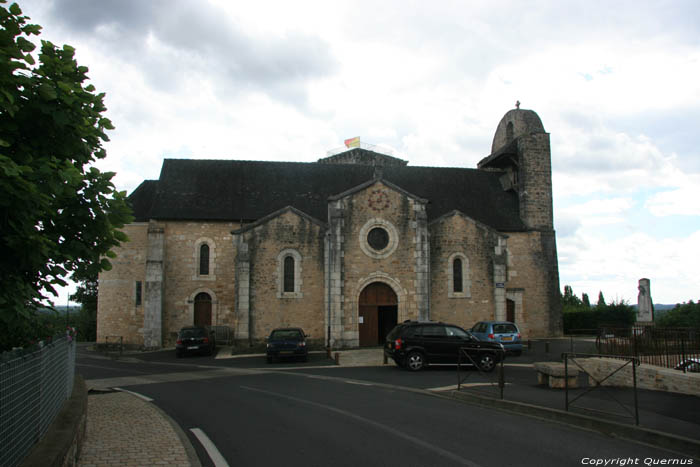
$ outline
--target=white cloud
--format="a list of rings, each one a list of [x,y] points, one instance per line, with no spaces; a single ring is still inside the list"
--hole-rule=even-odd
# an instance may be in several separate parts
[[[644,205],[655,216],[662,217],[674,215],[693,216],[700,216],[700,175],[683,175],[675,178],[675,184],[677,188],[652,195]]]
[[[474,167],[489,152],[497,123],[517,100],[537,111],[551,136],[555,218],[558,231],[561,277],[585,288],[592,297],[601,288],[610,299],[628,289],[636,298],[636,280],[646,274],[652,279],[652,292],[661,291],[670,301],[688,299],[698,288],[687,259],[698,248],[700,177],[695,127],[700,127],[700,33],[697,27],[700,5],[694,1],[675,1],[674,7],[620,0],[612,10],[606,2],[537,2],[536,6],[514,1],[462,3],[434,2],[226,2],[149,1],[25,0],[21,7],[44,28],[42,38],[76,46],[79,63],[89,66],[91,82],[107,95],[108,114],[117,128],[110,136],[107,159],[97,165],[116,172],[117,188],[132,190],[144,179],[158,177],[163,157],[314,161],[357,134],[366,142],[389,146],[413,165]],[[609,236],[612,228],[631,225],[640,210],[664,220],[682,214],[687,221],[684,232],[697,232],[686,238]],[[683,124],[684,132],[669,128],[669,115]],[[630,250],[628,245],[639,243],[650,251]],[[683,137],[671,149],[668,142]]]

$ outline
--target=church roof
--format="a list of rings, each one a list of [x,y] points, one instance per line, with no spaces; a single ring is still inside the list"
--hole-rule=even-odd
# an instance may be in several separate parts
[[[367,165],[223,160],[165,159],[158,181],[146,180],[129,196],[136,221],[161,220],[219,220],[253,222],[287,206],[291,206],[317,219],[326,220],[328,198],[344,192],[375,178],[375,167]],[[473,169],[400,166],[383,166],[381,178],[428,201],[427,212],[429,221],[456,209],[485,224],[501,231],[519,231],[526,229],[520,218],[517,194],[502,190],[498,173]]]

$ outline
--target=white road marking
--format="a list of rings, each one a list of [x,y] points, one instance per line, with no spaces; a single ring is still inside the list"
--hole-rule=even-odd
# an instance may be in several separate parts
[[[155,400],[144,395],[131,391],[123,389],[119,387],[115,387],[111,389],[113,389],[122,392],[128,393],[140,398],[145,401],[149,402],[153,402],[151,401]]]
[[[229,467],[229,465],[225,459],[218,450],[215,445],[201,429],[197,428],[191,428],[190,430],[203,446],[212,461],[216,467]]]
[[[356,381],[346,380],[343,382],[350,384],[366,386],[372,386],[375,384],[371,383],[362,382]]]
[[[257,392],[279,398],[286,399],[324,409],[372,426],[378,429],[397,437],[402,438],[414,444],[452,460],[462,465],[473,467],[482,467],[478,464],[454,453],[436,446],[421,439],[400,431],[395,427],[391,427],[347,411],[323,404],[278,393],[260,389],[244,386],[240,386],[241,389]]]
[[[497,388],[497,383],[479,382],[472,383],[462,383],[460,387],[477,387],[496,386]],[[456,385],[451,385],[449,386],[428,388],[425,390],[432,391],[442,391],[457,390],[458,386]],[[508,386],[512,384],[507,382],[504,385]]]

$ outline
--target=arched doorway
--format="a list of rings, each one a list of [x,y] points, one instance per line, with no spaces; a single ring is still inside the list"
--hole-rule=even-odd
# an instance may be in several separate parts
[[[194,303],[194,326],[210,326],[212,321],[212,300],[208,293],[202,292],[195,296]]]
[[[388,285],[381,282],[374,282],[363,289],[359,298],[358,322],[359,332],[359,346],[373,346],[382,345],[387,335],[397,323],[398,300],[395,291]]]

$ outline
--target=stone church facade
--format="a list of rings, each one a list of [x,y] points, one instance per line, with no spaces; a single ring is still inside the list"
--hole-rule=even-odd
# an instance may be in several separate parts
[[[274,327],[302,327],[315,343],[335,348],[379,345],[395,323],[410,320],[444,321],[469,328],[479,320],[509,320],[517,323],[526,339],[561,333],[558,268],[552,207],[550,139],[535,111],[514,108],[505,115],[497,127],[490,155],[481,160],[476,169],[415,167],[400,159],[358,148],[310,163],[210,160],[165,160],[158,180],[146,180],[129,196],[136,220],[123,229],[131,240],[117,249],[112,269],[99,274],[97,342],[120,335],[128,345],[151,348],[173,345],[177,330],[187,325],[200,324],[229,327],[237,345],[259,345]]]

